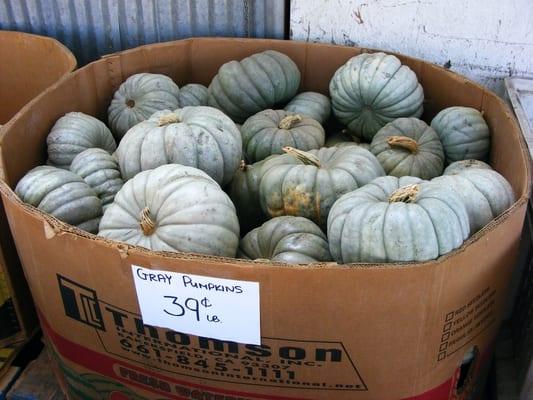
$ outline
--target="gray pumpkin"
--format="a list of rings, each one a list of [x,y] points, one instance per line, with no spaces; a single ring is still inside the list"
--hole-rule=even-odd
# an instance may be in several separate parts
[[[318,121],[313,119],[295,114],[282,110],[264,110],[247,119],[240,129],[243,142],[243,149],[249,162],[254,162],[259,161],[273,154],[283,154],[283,147],[290,146],[304,151],[314,149],[318,149],[324,145],[325,137],[324,130]]]
[[[370,149],[380,162],[387,174],[398,177],[405,176],[416,176],[426,180],[442,174],[444,166],[444,152],[438,135],[424,122],[416,118],[399,118],[389,123],[378,131],[371,143]]]
[[[261,207],[265,213],[271,217],[286,215],[301,216],[316,222],[320,227],[325,227],[329,211],[333,203],[342,195],[364,185],[379,176],[384,175],[384,171],[375,157],[368,151],[356,146],[323,148],[306,152],[291,148],[284,149],[289,154],[276,156],[264,163],[261,169],[260,194]]]
[[[316,224],[306,218],[290,216],[282,216],[271,219],[247,234],[240,242],[237,257],[251,259],[267,259],[277,262],[292,264],[305,264],[332,261],[326,236]]]
[[[184,86],[180,88],[178,96],[179,100],[179,108],[183,108],[187,106],[208,106],[208,88],[200,84],[191,83]]]
[[[493,169],[490,165],[482,161],[473,159],[465,159],[467,160],[462,160],[451,163],[448,167],[445,168],[443,175],[453,174],[464,170],[473,169]]]
[[[67,170],[49,166],[38,166],[27,173],[17,184],[15,191],[22,201],[52,215],[62,221],[75,226],[88,232],[94,233],[98,232],[98,226],[102,213],[102,205],[94,190],[77,175]]]
[[[241,235],[260,225],[266,220],[266,216],[261,208],[259,194],[259,185],[261,176],[261,168],[263,163],[275,156],[270,156],[263,160],[252,164],[247,164],[242,160],[239,168],[236,172],[228,188],[228,193],[236,208],[239,219],[241,230]]]
[[[236,122],[242,122],[259,111],[271,108],[277,104],[286,102],[295,96],[300,84],[300,73],[296,64],[286,55],[273,50],[269,50],[254,54],[240,61],[230,61],[221,66],[217,74],[213,79],[209,87],[209,105],[220,109]]]
[[[328,97],[322,94],[315,92],[303,92],[294,97],[284,108],[284,110],[293,113],[307,116],[323,124],[329,119],[331,111],[331,103]]]
[[[179,251],[232,257],[236,255],[239,239],[239,226],[233,203],[214,180],[198,169],[177,164],[169,164],[137,174],[134,178],[125,183],[115,197],[115,201],[105,212],[100,224],[99,235],[106,238],[144,247],[156,251]]]
[[[489,128],[482,115],[478,110],[470,107],[461,107],[457,106],[446,108],[438,113],[431,122],[431,126],[438,134],[442,142],[447,162],[469,159],[485,159],[488,155],[490,148],[490,135]]]
[[[466,207],[469,216],[470,226],[470,231],[473,233],[478,231],[511,206],[515,202],[515,197],[512,188],[505,178],[497,172],[491,169],[471,168],[435,178],[431,181],[438,184],[450,186],[462,200]]]
[[[116,148],[116,144],[111,132],[103,122],[89,115],[79,112],[70,112],[57,120],[47,137],[47,147],[48,157],[47,164],[68,170],[74,157],[88,148],[101,148],[110,153],[114,152]]]
[[[127,80],[121,84],[119,88],[115,93],[108,110],[108,119],[110,127],[119,141],[130,128],[142,121],[146,120],[157,111],[168,109],[174,109],[179,107],[179,88],[168,76],[160,74],[144,73],[141,73],[130,76]]]
[[[218,110],[211,107],[187,107],[173,111],[166,110],[155,113],[152,117],[129,130],[120,143],[116,153],[123,179],[128,180],[141,171],[152,169],[165,164],[174,163],[190,166],[203,170],[220,184],[224,185],[230,182],[238,167],[242,156],[242,145],[241,134],[231,119]]]
[[[387,123],[401,117],[420,117],[423,111],[423,104],[424,96],[422,87],[419,83],[415,74],[410,68],[402,64],[396,56],[379,53],[370,54],[364,53],[350,59],[336,71],[329,85],[333,114],[354,134],[367,141],[371,141],[374,135]]]
[[[82,178],[96,193],[101,200],[104,211],[113,201],[116,194],[124,184],[120,174],[118,163],[115,157],[102,149],[93,148],[84,151],[75,157],[70,166],[70,170]]]
[[[331,254],[338,263],[377,262],[407,262],[431,260],[458,248],[469,235],[469,220],[465,205],[450,187],[430,182],[421,182],[418,178],[386,176],[379,178],[368,184],[339,198],[330,211],[327,231]]]

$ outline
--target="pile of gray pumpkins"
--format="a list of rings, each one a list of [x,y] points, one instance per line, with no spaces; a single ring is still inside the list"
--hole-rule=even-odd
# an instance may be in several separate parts
[[[102,237],[157,251],[184,252],[298,264],[335,261],[339,264],[424,261],[434,259],[461,246],[465,240],[511,206],[515,199],[510,183],[486,163],[490,149],[490,130],[482,114],[476,109],[460,106],[443,109],[428,124],[421,119],[425,94],[414,72],[396,57],[382,53],[364,53],[350,59],[335,72],[329,84],[329,97],[315,92],[298,93],[301,75],[297,65],[285,54],[270,50],[222,65],[208,88],[192,82],[180,88],[167,76],[143,72],[129,77],[117,90],[108,109],[108,124],[80,112],[67,113],[56,122],[47,138],[48,164],[31,169],[17,184],[16,191],[21,200],[65,222]]]

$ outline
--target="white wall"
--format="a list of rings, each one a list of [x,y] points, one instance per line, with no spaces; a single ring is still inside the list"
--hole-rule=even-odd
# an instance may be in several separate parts
[[[533,0],[291,0],[290,25],[291,39],[315,42],[327,42],[394,51],[417,57],[442,65],[450,65],[451,69],[472,78],[494,90],[500,95],[504,93],[502,78],[511,75],[533,76]]]

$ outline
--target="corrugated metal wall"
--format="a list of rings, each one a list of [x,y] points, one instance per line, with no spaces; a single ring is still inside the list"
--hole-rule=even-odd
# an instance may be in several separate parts
[[[80,65],[96,59],[101,55],[146,44],[196,36],[227,36],[242,37],[285,38],[285,0],[0,0],[0,29],[28,32],[54,37],[71,49],[76,56]]]

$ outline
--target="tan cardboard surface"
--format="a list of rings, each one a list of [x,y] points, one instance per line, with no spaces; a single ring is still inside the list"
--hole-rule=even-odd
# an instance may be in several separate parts
[[[319,90],[325,93],[333,71],[362,49],[281,41],[230,39],[193,39],[144,47],[108,56],[75,72],[28,105],[6,128],[0,140],[2,163],[5,181],[0,188],[25,272],[48,335],[62,361],[67,382],[70,369],[86,374],[86,380],[70,382],[87,388],[95,384],[93,374],[106,374],[123,393],[142,388],[142,398],[195,398],[183,387],[235,398],[374,399],[436,399],[459,398],[453,390],[458,367],[466,351],[476,345],[481,361],[487,358],[503,312],[507,286],[516,256],[530,183],[529,160],[516,122],[502,101],[493,94],[447,70],[402,56],[418,75],[426,92],[427,115],[432,115],[442,107],[459,104],[482,108],[493,133],[492,165],[510,181],[519,199],[511,208],[454,252],[433,262],[415,264],[338,266],[334,264],[291,268],[272,264],[192,255],[156,253],[108,241],[81,232],[19,202],[11,189],[27,170],[45,161],[45,137],[56,119],[68,111],[83,111],[105,119],[106,109],[114,90],[126,76],[142,71],[167,73],[179,84],[190,82],[208,83],[222,63],[265,49],[277,49],[289,55],[302,70],[302,90]],[[131,273],[131,264],[185,273],[260,282],[262,347],[219,342],[142,325]],[[24,148],[27,157],[9,157],[17,149]]]
[[[0,125],[4,124],[12,117],[28,102],[45,89],[76,68],[76,61],[72,53],[64,46],[54,39],[20,32],[0,31],[0,98]],[[1,344],[23,340],[29,337],[37,328],[37,319],[31,298],[14,245],[2,205],[0,205],[0,269],[7,277],[7,283],[13,295],[12,299],[21,330],[18,334],[4,340],[0,340]],[[13,152],[12,157],[21,157],[21,153]]]

